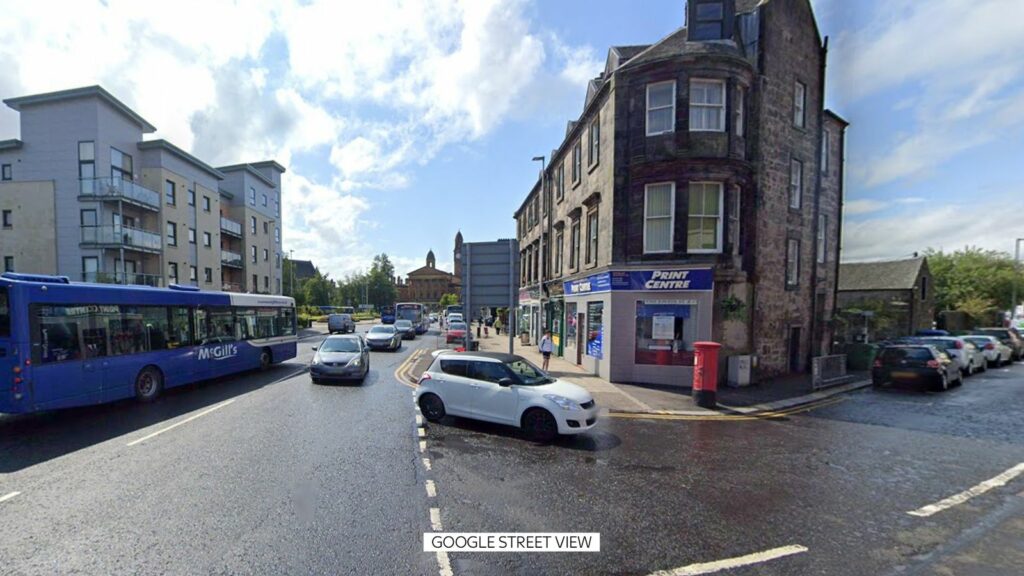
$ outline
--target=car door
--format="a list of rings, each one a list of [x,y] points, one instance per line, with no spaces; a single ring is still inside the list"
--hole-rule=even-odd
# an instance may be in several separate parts
[[[439,363],[440,367],[440,373],[433,377],[439,382],[435,385],[439,392],[448,413],[464,416],[473,416],[471,405],[473,396],[476,390],[473,381],[467,377],[468,361],[460,359],[446,359],[442,358]]]
[[[502,362],[475,360],[469,362],[469,375],[474,389],[471,408],[474,414],[481,419],[506,424],[518,425],[517,418],[517,410],[519,393],[516,386],[502,386],[499,382],[503,379],[515,380],[514,376]]]

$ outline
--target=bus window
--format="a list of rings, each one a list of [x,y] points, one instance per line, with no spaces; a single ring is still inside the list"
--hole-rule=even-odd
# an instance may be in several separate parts
[[[295,334],[295,318],[294,309],[290,308],[281,308],[279,311],[280,335],[286,335],[290,336]]]
[[[196,336],[195,341],[198,344],[206,344],[209,340],[211,336],[209,330],[207,312],[205,308],[196,308],[194,311],[194,323]]]
[[[208,308],[209,336],[212,341],[221,342],[230,342],[238,339],[235,328],[234,309],[225,307]]]
[[[235,313],[240,332],[239,337],[240,340],[249,340],[260,337],[257,335],[256,316],[256,310],[249,308],[236,308]]]
[[[10,316],[7,287],[0,287],[0,338],[5,338],[10,337]]]
[[[69,312],[80,309],[71,309],[59,306],[33,306],[33,321],[32,340],[33,360],[42,363],[50,363],[81,359],[81,353],[79,341],[80,326],[88,320],[87,316],[79,316]]]
[[[139,308],[144,337],[144,350],[149,351],[157,351],[167,349],[170,335],[170,327],[168,313],[168,309],[164,307],[146,306]]]
[[[192,332],[190,320],[190,309],[185,307],[169,307],[170,323],[170,328],[168,344],[168,348],[175,348],[183,346],[188,346],[192,344]]]
[[[256,333],[258,338],[267,338],[279,336],[281,333],[277,321],[277,309],[273,308],[261,308],[257,310],[257,316]]]
[[[120,306],[121,312],[120,317],[109,319],[108,324],[110,335],[111,355],[133,354],[148,351],[149,347],[146,342],[142,308],[137,306]]]

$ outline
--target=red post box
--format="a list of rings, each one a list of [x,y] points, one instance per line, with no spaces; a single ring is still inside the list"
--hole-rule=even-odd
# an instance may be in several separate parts
[[[698,406],[706,408],[715,408],[717,404],[717,378],[718,356],[721,345],[713,342],[694,342],[695,358],[692,395],[695,402]]]

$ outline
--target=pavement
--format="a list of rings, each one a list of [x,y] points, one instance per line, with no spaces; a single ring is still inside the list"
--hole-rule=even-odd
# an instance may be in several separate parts
[[[612,413],[696,417],[775,415],[780,412],[823,401],[871,385],[870,375],[866,373],[853,374],[847,383],[813,392],[809,375],[798,375],[779,378],[745,387],[718,387],[718,408],[709,409],[698,406],[693,400],[691,386],[663,386],[614,383],[590,373],[580,366],[563,358],[552,355],[548,370],[554,376],[584,387],[593,395],[597,403]],[[489,336],[477,339],[481,351],[508,352],[508,337]],[[513,344],[514,352],[541,366],[544,359],[536,346],[524,346],[515,338]]]

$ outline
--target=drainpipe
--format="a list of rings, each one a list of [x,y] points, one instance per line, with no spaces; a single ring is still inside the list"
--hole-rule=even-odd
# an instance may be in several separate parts
[[[814,343],[818,325],[823,319],[817,317],[819,259],[817,238],[819,233],[822,177],[821,165],[824,113],[825,85],[825,78],[827,61],[828,37],[826,36],[820,50],[820,61],[819,104],[817,112],[818,122],[817,142],[815,147],[817,158],[817,168],[815,178],[815,190],[814,213],[812,225],[813,235],[811,240],[814,244],[811,285],[812,290],[811,301],[811,317],[812,321],[810,339]],[[816,351],[809,348],[807,365],[810,366]],[[821,332],[823,340],[826,333],[823,326]],[[819,346],[823,343],[818,341]]]

